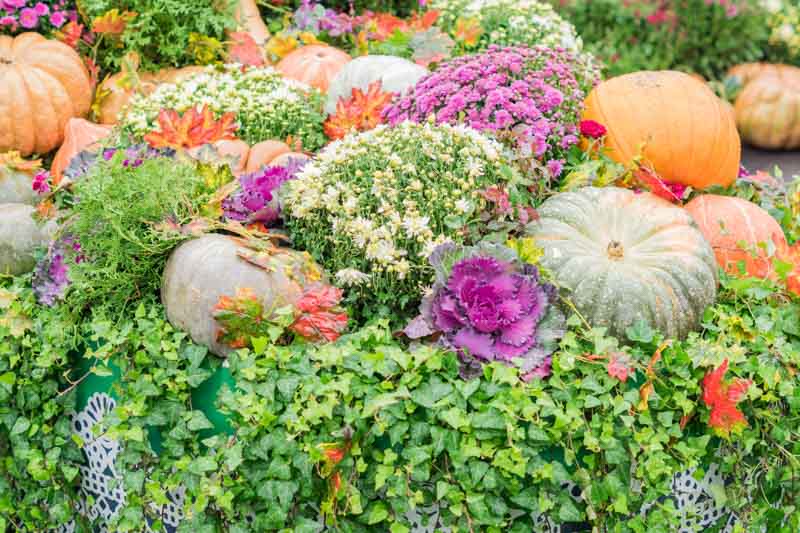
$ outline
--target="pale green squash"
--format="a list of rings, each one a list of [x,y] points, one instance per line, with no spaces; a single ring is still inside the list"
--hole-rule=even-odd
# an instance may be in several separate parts
[[[38,248],[47,244],[55,226],[51,224],[42,227],[33,217],[35,210],[32,206],[18,203],[0,204],[0,274],[20,275],[30,271],[35,265],[34,251]]]
[[[574,192],[561,193],[547,200],[538,210],[540,219],[528,225],[528,232],[545,253],[541,263],[591,326],[608,328],[610,334],[625,340],[627,329],[642,321],[671,338],[682,338],[699,325],[705,308],[715,301],[718,270],[713,251],[686,211],[649,193],[637,194],[627,189],[587,187]]]

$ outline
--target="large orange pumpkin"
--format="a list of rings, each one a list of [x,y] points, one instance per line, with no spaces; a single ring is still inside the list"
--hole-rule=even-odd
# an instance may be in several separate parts
[[[692,216],[703,234],[713,248],[718,264],[730,274],[739,274],[738,262],[743,260],[748,275],[762,278],[768,276],[770,271],[769,244],[770,240],[778,248],[787,245],[783,231],[775,219],[757,205],[739,198],[707,194],[696,197],[684,207]],[[747,243],[745,249],[740,246],[741,242]]]
[[[671,183],[678,183],[701,189],[717,184],[727,186],[737,178],[740,162],[741,144],[730,108],[712,92],[708,86],[686,74],[673,71],[645,71],[625,75],[605,81],[592,90],[586,101],[583,119],[597,121],[607,128],[606,144],[611,158],[626,165],[641,151],[643,163],[653,168],[660,178]]]
[[[769,63],[753,62],[751,63],[745,63],[737,65],[729,69],[726,76],[736,78],[743,87],[752,81],[764,75],[780,75],[780,72],[788,65],[775,64]]]
[[[138,94],[149,95],[161,84],[168,83],[176,83],[205,70],[202,66],[189,66],[178,69],[164,69],[154,73],[137,73],[138,83],[133,88],[122,82],[127,73],[120,72],[113,75],[104,80],[98,87],[99,103],[99,112],[96,118],[100,124],[113,125],[117,123],[121,113],[125,108],[133,95]]]
[[[288,78],[305,83],[326,93],[332,80],[346,64],[350,62],[352,58],[346,53],[334,47],[322,45],[308,45],[295,50],[286,56],[275,67]]]
[[[69,120],[65,129],[65,139],[52,162],[51,169],[54,184],[60,183],[63,171],[67,168],[71,160],[80,152],[90,148],[99,141],[107,137],[111,132],[111,126],[98,125],[83,119],[74,118]]]
[[[47,153],[60,145],[63,140],[65,125],[70,118],[84,116],[91,107],[93,89],[90,76],[79,55],[70,47],[58,41],[47,39],[37,33],[23,33],[16,37],[0,36],[0,152],[15,150],[24,155],[35,153]]]
[[[743,139],[750,144],[763,148],[792,150],[800,147],[800,68],[784,65],[774,65],[775,68],[760,75],[746,84],[735,101],[735,114],[737,126]]]

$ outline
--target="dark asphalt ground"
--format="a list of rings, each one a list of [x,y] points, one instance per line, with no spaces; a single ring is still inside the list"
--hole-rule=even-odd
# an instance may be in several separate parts
[[[767,151],[758,149],[743,145],[742,156],[742,163],[751,173],[760,170],[771,172],[776,165],[782,170],[784,178],[789,182],[795,176],[800,177],[800,151],[787,152]]]

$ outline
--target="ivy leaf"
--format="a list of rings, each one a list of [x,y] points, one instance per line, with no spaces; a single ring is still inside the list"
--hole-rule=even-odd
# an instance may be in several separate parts
[[[370,506],[367,517],[367,524],[372,525],[385,521],[389,516],[389,512],[386,507],[384,503],[379,501]]]
[[[214,427],[203,412],[196,410],[192,412],[190,418],[187,423],[188,429],[192,431],[199,431],[205,429],[210,429]]]

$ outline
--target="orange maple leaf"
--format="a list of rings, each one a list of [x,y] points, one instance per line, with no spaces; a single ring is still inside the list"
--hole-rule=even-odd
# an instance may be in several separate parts
[[[77,45],[81,38],[84,30],[84,25],[71,21],[63,26],[61,30],[55,33],[56,38],[60,41],[74,49]]]
[[[352,131],[366,131],[374,128],[382,122],[382,112],[389,104],[393,97],[392,93],[381,92],[381,81],[379,80],[369,85],[366,94],[358,88],[353,88],[349,99],[341,98],[337,104],[335,113],[328,118],[324,125],[324,131],[329,138],[334,140],[342,138]]]
[[[137,13],[128,11],[124,11],[120,14],[119,9],[115,8],[108,11],[102,15],[93,19],[91,28],[94,33],[103,34],[114,36],[119,35],[123,33],[128,23],[136,17]]]
[[[729,383],[722,382],[728,367],[728,361],[726,358],[719,367],[706,375],[702,381],[703,393],[702,398],[704,402],[711,410],[708,425],[713,428],[718,435],[726,437],[732,432],[737,433],[747,426],[747,421],[742,412],[737,409],[736,405],[743,397],[752,383],[751,380],[737,379]]]
[[[786,279],[786,285],[788,290],[798,296],[800,296],[800,241],[791,246],[782,243],[777,249],[774,257],[779,261],[792,265],[792,269],[788,273]]]
[[[417,11],[411,16],[407,25],[409,29],[416,31],[425,31],[434,25],[439,16],[440,12],[435,10],[426,11],[421,17]]]
[[[347,313],[338,307],[343,294],[342,290],[328,285],[316,284],[308,288],[296,305],[299,315],[289,329],[302,337],[315,341],[325,340],[329,342],[335,341],[346,328],[348,320]]]
[[[387,13],[378,13],[374,15],[372,22],[373,37],[378,40],[381,41],[388,39],[397,30],[404,32],[408,30],[408,23],[402,19],[394,15]]]
[[[206,105],[200,112],[194,107],[188,110],[181,117],[177,111],[162,109],[158,116],[158,122],[161,129],[147,134],[144,138],[152,148],[188,149],[222,140],[230,140],[235,138],[234,133],[238,127],[234,122],[234,113],[224,113],[219,119],[215,119],[212,110]]]
[[[454,35],[457,40],[463,43],[467,46],[475,46],[483,32],[483,30],[478,19],[476,18],[471,18],[467,19],[459,18],[456,23]]]
[[[262,48],[256,42],[252,35],[246,32],[236,32],[229,34],[232,42],[229,46],[228,51],[228,60],[233,63],[238,63],[243,65],[259,67],[266,65]]]

